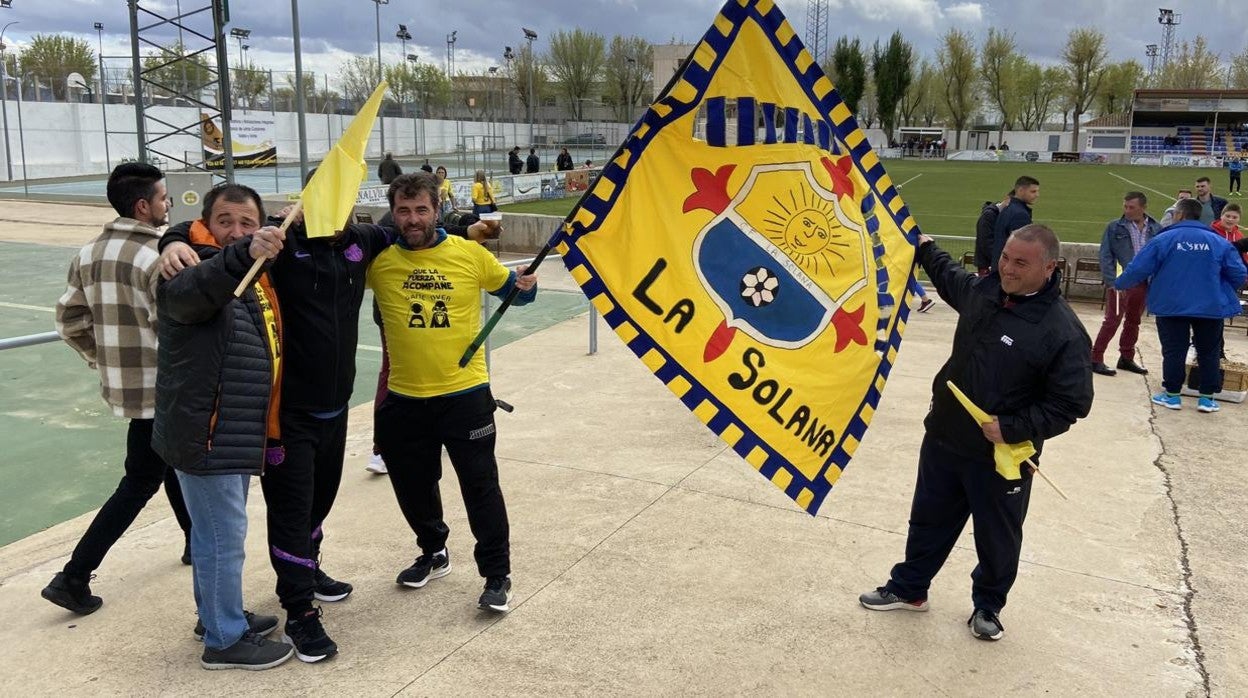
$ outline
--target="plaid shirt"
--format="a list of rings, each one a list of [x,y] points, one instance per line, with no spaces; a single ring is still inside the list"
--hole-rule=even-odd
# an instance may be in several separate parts
[[[118,417],[154,419],[157,338],[156,327],[156,290],[159,279],[157,243],[160,235],[158,231],[135,220],[121,217],[106,225],[101,235],[81,249],[70,265],[66,290],[56,307],[56,328],[61,337],[99,372],[102,396]]]

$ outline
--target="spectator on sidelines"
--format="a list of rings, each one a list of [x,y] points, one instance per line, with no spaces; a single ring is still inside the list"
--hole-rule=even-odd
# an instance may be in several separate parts
[[[1177,197],[1174,203],[1165,210],[1162,218],[1159,222],[1160,227],[1164,229],[1175,223],[1174,215],[1174,211],[1179,201],[1193,197],[1191,189],[1182,188],[1177,191]]]
[[[556,165],[557,170],[562,171],[572,170],[574,166],[572,158],[567,148],[563,147],[559,155],[557,156]]]
[[[530,148],[529,154],[526,159],[525,172],[530,174],[539,172],[540,168],[540,160],[536,152],[535,148]]]
[[[386,153],[382,161],[379,163],[377,172],[379,180],[384,184],[389,184],[392,180],[403,173],[398,163],[394,160],[391,153]]]
[[[1209,177],[1203,176],[1196,179],[1194,187],[1196,199],[1202,206],[1199,222],[1210,225],[1221,216],[1222,210],[1227,203],[1226,199],[1217,196],[1212,193],[1212,186]]]
[[[1001,202],[984,201],[976,225],[976,237],[974,253],[974,262],[979,276],[986,276],[995,264],[991,257],[994,240],[994,229],[1000,213],[1010,202],[1010,192]]]
[[[1126,291],[1118,291],[1113,286],[1119,268],[1126,268],[1143,247],[1160,232],[1160,225],[1146,213],[1147,199],[1142,192],[1131,191],[1124,196],[1121,217],[1107,225],[1100,245],[1099,262],[1105,288],[1104,320],[1093,344],[1091,357],[1093,373],[1112,377],[1118,369],[1142,375],[1147,374],[1148,370],[1135,362],[1136,345],[1148,284],[1142,284]],[[1119,342],[1119,359],[1114,370],[1103,362],[1109,343],[1121,324],[1122,330]]]
[[[1212,224],[1212,229],[1221,237],[1229,242],[1234,243],[1243,238],[1242,232],[1239,226],[1242,214],[1242,207],[1236,203],[1228,203],[1223,209],[1221,218]],[[1248,255],[1244,255],[1244,259],[1248,264]]]
[[[282,249],[284,234],[276,228],[259,228],[263,210],[259,194],[247,187],[228,183],[212,189],[204,198],[203,217],[190,225],[189,239],[200,261],[160,285],[158,290],[159,338],[153,449],[176,470],[192,520],[191,543],[194,593],[200,621],[195,631],[205,642],[200,664],[207,669],[267,669],[283,663],[295,653],[293,647],[263,639],[277,626],[277,617],[255,616],[243,610],[242,578],[247,520],[246,504],[251,477],[280,464],[280,391],[282,364],[282,317],[278,297],[265,271],[237,299],[233,293],[257,259],[274,259]]]
[[[492,185],[488,180],[484,170],[478,169],[475,174],[472,190],[473,214],[479,215],[496,211],[497,207],[494,197]]]
[[[1013,231],[1032,223],[1032,208],[1039,197],[1039,183],[1037,179],[1025,175],[1016,179],[1008,204],[1001,210],[993,229],[994,237],[990,260],[992,269],[996,269],[1006,242]]]
[[[1244,163],[1242,157],[1233,157],[1228,164],[1229,185],[1228,188],[1228,196],[1242,197],[1241,184],[1242,173],[1244,169]]]
[[[119,217],[104,226],[103,232],[76,254],[69,267],[67,289],[56,305],[56,331],[98,373],[103,397],[116,416],[129,419],[123,476],[116,489],[99,510],[63,568],[41,592],[42,597],[77,614],[90,614],[99,608],[103,601],[90,593],[89,581],[115,542],[121,537],[163,482],[171,506],[184,535],[183,563],[189,564],[190,519],[176,476],[151,446],[156,384],[156,288],[159,281],[157,244],[160,227],[168,223],[169,202],[163,173],[149,164],[125,162],[113,170],[107,184],[107,197]]]
[[[1248,270],[1233,245],[1220,237],[1209,227],[1199,222],[1203,207],[1197,199],[1185,199],[1176,204],[1175,223],[1148,243],[1115,281],[1115,288],[1123,290],[1148,282],[1147,307],[1155,319],[1162,350],[1163,368],[1162,391],[1152,396],[1153,403],[1171,410],[1182,409],[1180,393],[1185,376],[1185,358],[1189,346],[1195,346],[1199,377],[1198,411],[1210,413],[1220,409],[1213,396],[1220,388],[1220,352],[1224,319],[1242,313],[1236,291],[1248,277]]]
[[[509,167],[509,172],[513,175],[519,174],[523,171],[524,164],[519,155],[520,150],[520,146],[514,146],[509,153],[508,157]]]

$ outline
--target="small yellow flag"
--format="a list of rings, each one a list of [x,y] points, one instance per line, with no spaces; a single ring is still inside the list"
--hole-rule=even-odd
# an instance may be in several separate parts
[[[1013,444],[994,444],[994,458],[996,471],[1004,478],[1008,480],[1016,480],[1021,479],[1020,464],[1035,454],[1036,450],[1030,441]],[[946,385],[973,418],[980,424],[990,423],[992,419],[988,414],[974,403],[951,381],[947,381]]]
[[[308,237],[331,237],[345,225],[358,197],[359,188],[367,175],[367,167],[363,157],[384,94],[388,85],[384,80],[378,86],[344,132],[341,138],[323,159],[301,195]]]

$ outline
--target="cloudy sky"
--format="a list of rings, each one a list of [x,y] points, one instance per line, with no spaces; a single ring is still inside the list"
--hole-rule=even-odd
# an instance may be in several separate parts
[[[457,71],[478,71],[500,63],[504,44],[517,47],[524,42],[521,27],[533,28],[540,35],[535,47],[540,54],[551,32],[578,27],[606,34],[632,34],[656,43],[693,42],[703,34],[722,3],[717,0],[392,0],[380,7],[383,59],[387,62],[401,61],[402,49],[394,36],[399,22],[406,24],[413,37],[406,51],[445,66],[447,33],[458,30],[455,53]],[[1038,61],[1055,62],[1067,32],[1078,26],[1097,26],[1107,34],[1112,61],[1134,58],[1145,64],[1144,45],[1161,41],[1155,6],[1134,0],[1050,0],[1044,3],[1033,0],[831,0],[830,36],[854,35],[869,43],[899,28],[923,55],[932,56],[939,35],[951,27],[961,27],[981,38],[990,26],[1013,32],[1022,51]],[[5,34],[5,42],[19,46],[36,33],[74,33],[96,44],[95,21],[104,23],[104,56],[129,56],[128,9],[125,0],[13,0],[11,9],[0,10],[0,25],[18,20]],[[344,59],[353,54],[376,54],[376,9],[374,0],[299,0],[305,70],[335,74]],[[290,7],[288,0],[231,0],[232,26],[251,29],[249,58],[265,68],[293,70]],[[1227,56],[1248,47],[1248,18],[1242,0],[1210,0],[1172,7],[1185,16],[1176,34],[1184,40],[1203,32],[1213,49]],[[778,0],[799,34],[805,32],[807,0]],[[172,16],[175,0],[142,0],[141,6]],[[183,12],[207,5],[208,0],[182,0]],[[238,43],[230,41],[231,60],[237,60]]]

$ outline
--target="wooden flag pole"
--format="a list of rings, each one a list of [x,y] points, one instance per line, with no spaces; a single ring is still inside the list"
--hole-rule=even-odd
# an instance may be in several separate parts
[[[1032,473],[1038,475],[1048,484],[1065,500],[1069,501],[1069,498],[1057,484],[1053,481],[1029,458],[1028,458],[1023,461],[1032,468]]]
[[[255,260],[251,268],[236,288],[233,295],[237,298],[242,295],[258,273],[267,259],[262,257]],[[281,232],[285,233],[292,223],[297,215],[302,209],[303,202],[301,197],[296,203],[287,216],[279,228]]]

